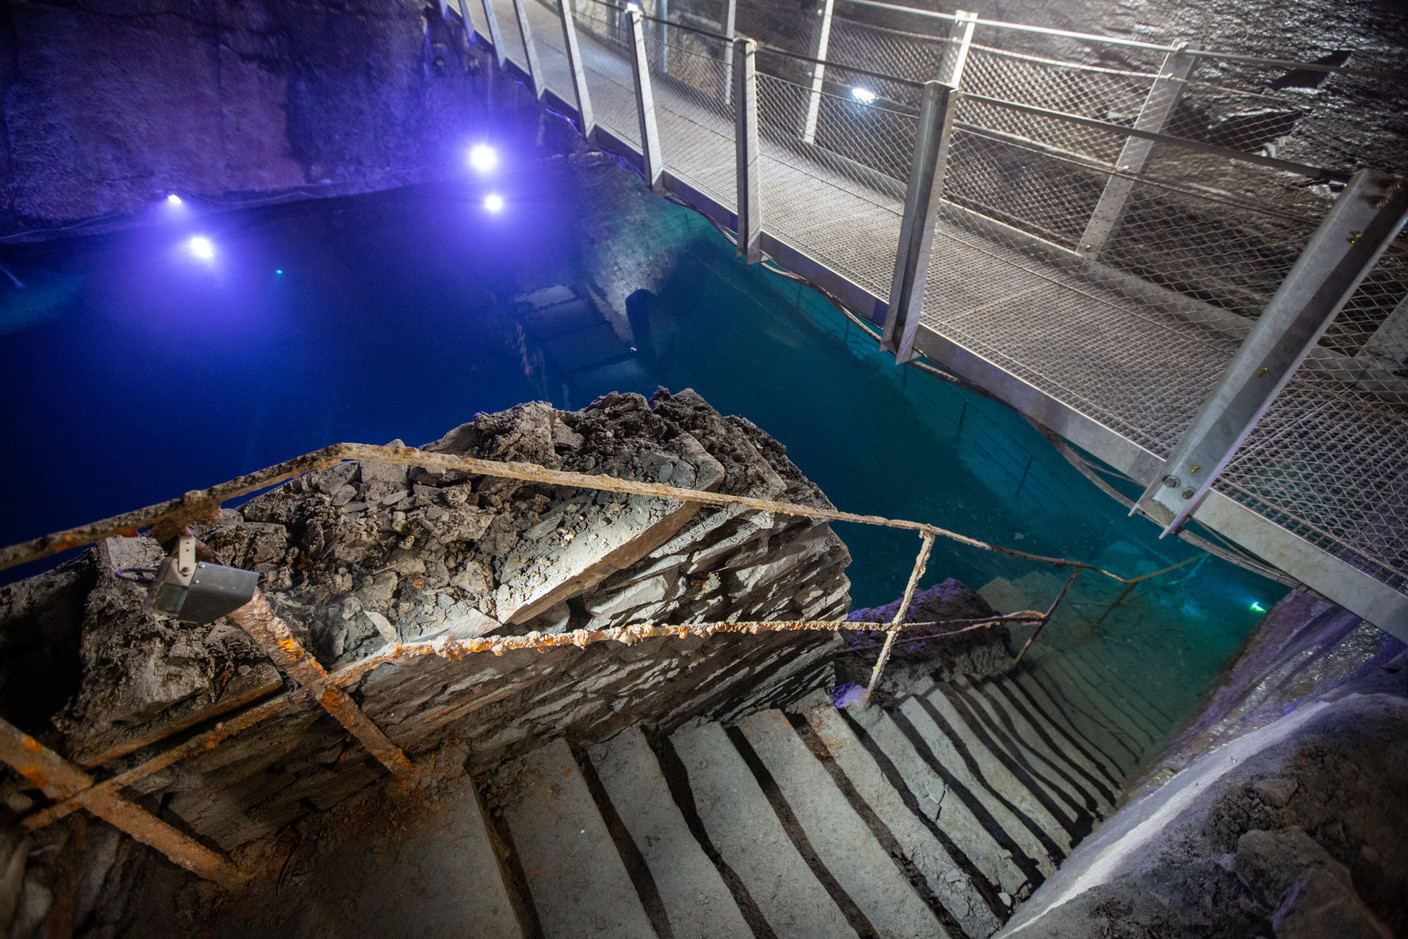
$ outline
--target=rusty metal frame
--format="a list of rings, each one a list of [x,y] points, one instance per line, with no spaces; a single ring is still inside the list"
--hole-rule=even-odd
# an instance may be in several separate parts
[[[229,859],[211,850],[193,838],[152,815],[138,805],[119,796],[113,787],[94,787],[92,777],[5,720],[0,719],[0,759],[54,800],[66,799],[78,793],[85,793],[83,807],[139,841],[162,852],[176,864],[197,875],[227,888],[232,888],[243,882],[244,876]]]
[[[404,782],[412,777],[414,768],[404,754],[362,710],[350,696],[333,682],[321,664],[311,656],[293,634],[287,623],[275,614],[262,592],[256,589],[253,599],[244,606],[226,615],[226,619],[249,634],[275,663],[316,698],[329,715],[341,724],[388,770]]]

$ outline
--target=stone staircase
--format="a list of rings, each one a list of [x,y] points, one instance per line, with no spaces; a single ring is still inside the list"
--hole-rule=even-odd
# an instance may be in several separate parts
[[[1095,657],[1038,652],[1028,665],[1002,677],[957,680],[916,690],[887,709],[838,708],[818,693],[785,710],[758,711],[729,726],[703,722],[653,740],[635,726],[600,745],[579,750],[561,738],[481,779],[489,839],[500,855],[503,879],[480,889],[502,891],[488,906],[503,912],[497,921],[477,923],[476,934],[521,936],[990,936],[1112,808],[1140,759],[1168,730],[1168,721],[1132,687],[1110,677]]]

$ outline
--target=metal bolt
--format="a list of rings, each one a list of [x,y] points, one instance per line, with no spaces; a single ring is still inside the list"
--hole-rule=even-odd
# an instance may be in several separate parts
[[[1200,469],[1200,465],[1194,465],[1191,469],[1190,473],[1196,474]]]
[[[1181,480],[1177,477],[1172,475],[1168,475],[1163,478],[1164,485],[1169,488],[1177,488],[1180,484]]]
[[[1189,500],[1195,495],[1195,491],[1191,486],[1182,491],[1181,495],[1184,500]]]
[[[1265,377],[1268,373],[1269,369],[1266,367],[1262,367],[1256,372],[1257,377]]]
[[[1364,235],[1363,231],[1353,231],[1347,240],[1351,245],[1358,244]]]

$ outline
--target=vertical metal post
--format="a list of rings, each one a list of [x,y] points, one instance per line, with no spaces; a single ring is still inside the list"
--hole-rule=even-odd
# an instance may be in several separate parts
[[[918,327],[935,225],[939,210],[955,102],[952,89],[936,81],[925,83],[920,110],[918,132],[906,193],[900,239],[888,305],[888,316],[880,347],[896,354],[896,362],[902,364],[914,357],[913,346]]]
[[[734,40],[736,36],[736,17],[738,0],[727,0],[724,23],[722,25],[722,34],[729,40],[724,49],[724,68],[721,80],[722,86],[720,93],[725,106],[731,104],[733,74]]]
[[[1246,338],[1223,377],[1136,506],[1165,527],[1164,536],[1178,529],[1188,518],[1339,311],[1408,219],[1408,185],[1403,178],[1363,169],[1352,178]]]
[[[558,0],[559,11],[561,16],[564,41],[578,111],[581,123],[581,131],[589,144],[595,144],[596,134],[596,126],[575,26],[572,0]]]
[[[636,95],[637,112],[645,176],[652,191],[657,195],[663,193],[663,167],[652,94],[647,52],[640,11],[632,8],[629,12],[633,51],[631,62]]]
[[[669,73],[669,49],[668,42],[669,38],[668,27],[669,0],[657,0],[654,27],[655,36],[658,47],[658,67],[663,75]]]
[[[1153,141],[1136,137],[1127,137],[1116,163],[1116,172],[1111,174],[1080,241],[1078,253],[1092,258],[1099,257],[1122,214],[1135,182],[1134,176],[1142,172],[1154,145]],[[1172,114],[1185,85],[1190,70],[1197,60],[1189,52],[1198,49],[1197,45],[1185,43],[1166,55],[1159,72],[1151,86],[1134,125],[1135,130],[1160,132]]]
[[[829,41],[834,5],[834,0],[823,0],[823,8],[819,11],[821,19],[814,33],[810,56],[818,62],[814,63],[812,82],[802,135],[803,143],[813,144],[815,140],[825,69],[824,61],[828,53]]]
[[[950,38],[950,45],[943,58],[948,67],[941,70],[944,72],[940,80],[956,89],[960,89],[978,17],[976,12],[956,11]]]
[[[492,49],[495,66],[502,69],[505,51],[502,35],[497,20],[493,5],[493,0],[482,0],[482,6],[484,11],[488,34]]]
[[[528,0],[513,0],[513,5],[520,31],[527,61],[527,68],[535,99],[541,102],[546,91],[542,69],[538,58],[525,4]]]
[[[1356,357],[1362,359],[1376,362],[1392,370],[1396,370],[1408,364],[1408,295],[1405,296],[1365,344]]]
[[[733,95],[735,114],[737,224],[738,252],[749,264],[758,263],[762,258],[760,246],[761,224],[759,171],[758,127],[756,103],[756,42],[738,37],[731,46],[733,53]]]

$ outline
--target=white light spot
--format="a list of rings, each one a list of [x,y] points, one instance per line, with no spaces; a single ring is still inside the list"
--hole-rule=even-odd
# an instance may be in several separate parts
[[[174,193],[170,193],[166,198],[167,203],[173,206],[179,206],[183,204],[183,201],[180,196]]]
[[[491,213],[497,213],[504,207],[504,199],[498,193],[490,193],[484,200],[484,208]]]
[[[625,3],[625,9],[630,12],[639,13],[643,10],[637,3],[631,2]]]
[[[865,104],[870,104],[876,101],[878,96],[876,92],[862,87],[853,87],[851,92],[854,99]]]
[[[498,166],[498,156],[496,151],[486,144],[477,144],[471,148],[468,159],[470,164],[477,172],[486,173],[493,171]]]
[[[215,256],[215,249],[213,243],[207,236],[199,235],[190,238],[187,242],[187,249],[197,260],[208,261],[213,260]]]

